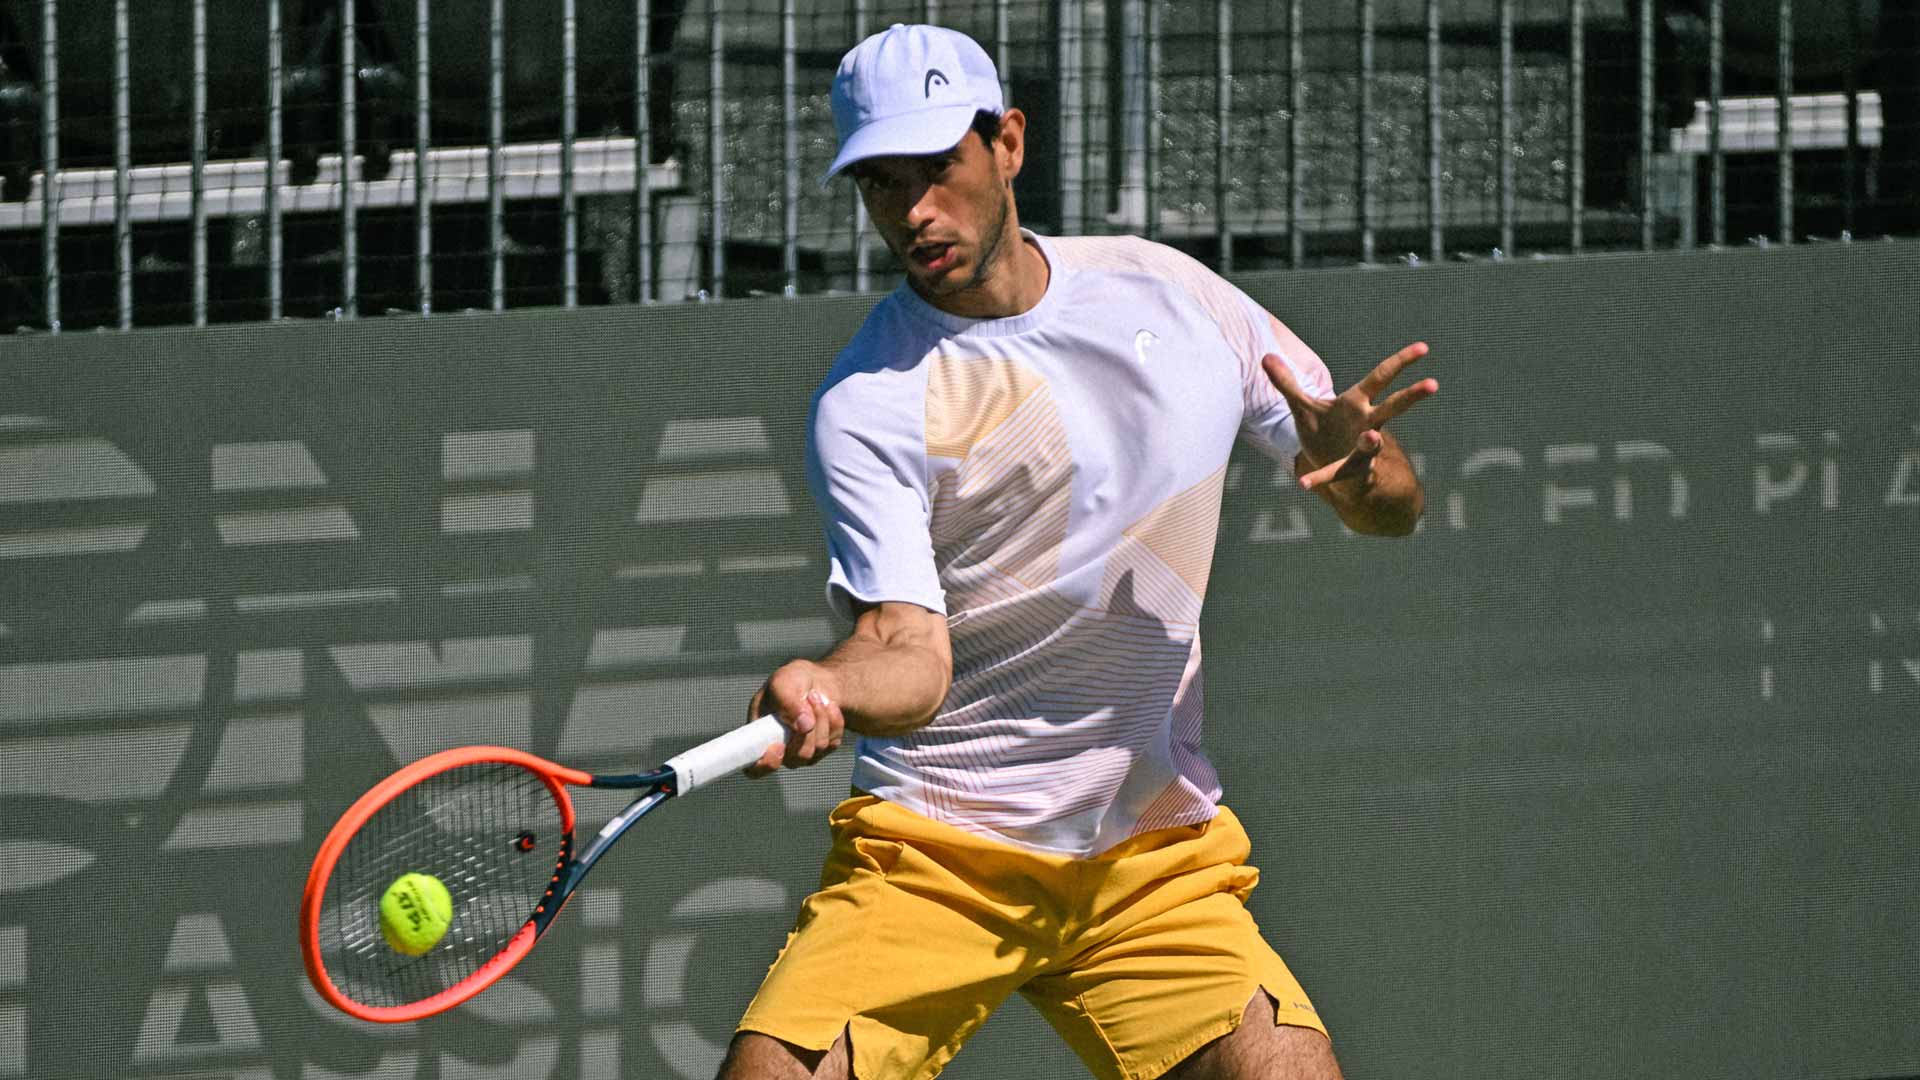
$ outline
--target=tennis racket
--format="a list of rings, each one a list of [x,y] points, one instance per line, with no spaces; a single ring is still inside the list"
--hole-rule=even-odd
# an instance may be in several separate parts
[[[475,746],[447,750],[409,764],[371,789],[350,807],[323,841],[306,881],[298,926],[305,968],[315,988],[328,1002],[354,1017],[379,1022],[409,1022],[451,1009],[486,989],[525,957],[596,862],[640,818],[663,802],[753,764],[770,745],[786,741],[786,730],[774,717],[764,716],[666,761],[657,771],[626,775],[594,775],[506,747]],[[445,885],[452,899],[453,919],[441,940],[417,958],[397,952],[384,939],[379,923],[379,899],[397,878],[412,871],[432,875]],[[642,792],[576,855],[570,786],[635,789]]]

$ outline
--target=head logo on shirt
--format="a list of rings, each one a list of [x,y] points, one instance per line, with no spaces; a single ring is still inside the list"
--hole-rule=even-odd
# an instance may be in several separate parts
[[[1137,358],[1143,367],[1148,363],[1147,351],[1158,344],[1161,340],[1151,330],[1141,329],[1135,335],[1133,345]]]

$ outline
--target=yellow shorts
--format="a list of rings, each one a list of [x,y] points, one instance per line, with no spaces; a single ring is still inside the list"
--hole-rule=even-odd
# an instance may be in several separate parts
[[[857,1080],[915,1080],[936,1075],[1011,991],[1027,997],[1100,1080],[1150,1080],[1237,1026],[1250,999],[1262,988],[1277,1003],[1277,1022],[1327,1031],[1294,978],[1261,936],[1243,903],[1258,880],[1244,829],[1226,807],[1209,823],[1165,829],[1135,837],[1091,860],[1032,853],[937,822],[869,795],[841,802],[830,817],[833,842],[818,891],[805,901],[797,925],[739,1025],[806,1049],[825,1050],[847,1029]]]

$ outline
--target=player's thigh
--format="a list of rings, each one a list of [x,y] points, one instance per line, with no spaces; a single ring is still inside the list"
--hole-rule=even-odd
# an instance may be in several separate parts
[[[1342,1075],[1328,1037],[1318,1029],[1275,1022],[1276,1004],[1264,991],[1250,998],[1237,1029],[1205,1045],[1164,1074],[1167,1080],[1340,1080]]]
[[[853,1080],[847,1036],[844,1031],[827,1051],[808,1050],[758,1032],[744,1031],[735,1035],[718,1073],[717,1080]]]
[[[1022,991],[1100,1080],[1161,1077],[1213,1043],[1239,1032],[1251,1001],[1257,1001],[1261,1029],[1283,1026],[1305,1030],[1324,1041],[1324,1027],[1297,981],[1263,937],[1235,891],[1222,891],[1182,902],[1132,925],[1076,959],[1074,968],[1033,979]]]
[[[802,1050],[822,1053],[844,1038],[850,1045],[847,1054],[860,1076],[914,1080],[935,1075],[1000,1003],[1037,969],[1036,943],[1023,934],[1017,912],[1004,909],[969,875],[917,848],[910,837],[862,832],[863,819],[851,819],[837,826],[821,889],[806,899],[797,925],[737,1027]]]

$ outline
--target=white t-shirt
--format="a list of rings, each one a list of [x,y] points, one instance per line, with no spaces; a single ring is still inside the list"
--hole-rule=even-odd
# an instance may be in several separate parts
[[[1198,622],[1210,567],[1229,452],[1240,434],[1288,463],[1298,448],[1292,414],[1261,368],[1263,354],[1280,353],[1309,394],[1333,395],[1325,365],[1250,298],[1183,253],[1132,237],[1044,238],[1028,233],[1052,268],[1048,290],[1037,306],[1017,317],[981,321],[942,313],[903,285],[877,307],[839,357],[814,399],[808,450],[809,479],[825,520],[830,559],[829,601],[844,615],[853,602],[905,601],[947,615],[954,659],[953,688],[931,724],[899,738],[859,738],[853,784],[928,817],[1033,850],[1087,857],[1141,832],[1211,819],[1221,790],[1201,747],[1202,687]]]

